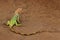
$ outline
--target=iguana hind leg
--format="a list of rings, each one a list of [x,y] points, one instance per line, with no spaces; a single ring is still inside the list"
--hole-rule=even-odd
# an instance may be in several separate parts
[[[7,24],[8,26],[10,22],[8,20]]]

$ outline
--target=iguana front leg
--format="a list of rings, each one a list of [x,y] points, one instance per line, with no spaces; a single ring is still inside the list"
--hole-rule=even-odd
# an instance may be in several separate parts
[[[18,24],[16,21],[16,26],[19,26],[23,24]]]
[[[17,21],[19,23],[20,23],[19,18],[20,18],[18,14]]]
[[[18,14],[16,25],[17,26],[23,25],[20,23],[20,16]]]

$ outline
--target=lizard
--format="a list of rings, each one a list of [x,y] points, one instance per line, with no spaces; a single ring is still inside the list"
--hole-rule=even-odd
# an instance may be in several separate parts
[[[10,27],[8,28],[13,28],[13,25],[16,25],[17,26],[22,24],[19,24],[19,16],[18,11],[23,9],[19,8],[21,9],[18,8],[15,12],[15,15],[10,19],[12,20],[8,20],[6,24]]]
[[[11,19],[7,21],[6,25],[8,25],[8,26],[13,33],[14,31],[14,33],[26,36],[33,35],[39,33],[41,31],[34,32],[30,34],[25,34],[18,32],[17,33],[14,29],[14,25],[19,26],[23,25],[20,23],[19,22],[19,11],[21,13],[22,12],[22,8],[18,8],[15,12],[15,14]]]

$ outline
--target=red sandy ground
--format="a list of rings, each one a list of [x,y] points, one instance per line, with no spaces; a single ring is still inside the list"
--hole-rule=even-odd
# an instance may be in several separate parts
[[[21,26],[23,27],[16,27],[15,29],[20,32],[22,33],[26,33],[26,34],[38,31],[60,31],[60,0],[0,0],[0,40],[60,40],[60,32],[51,32],[53,33],[47,32],[39,33],[35,35],[29,36],[25,36],[19,35],[14,33],[9,30],[8,26],[3,25],[3,22],[7,21],[9,19],[13,16],[14,13],[13,13],[17,8],[22,7],[23,9],[23,13],[20,15],[22,16],[21,19],[23,25]]]

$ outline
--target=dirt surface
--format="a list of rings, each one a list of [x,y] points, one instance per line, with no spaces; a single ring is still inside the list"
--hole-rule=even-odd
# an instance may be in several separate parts
[[[0,0],[0,40],[60,40],[60,0]],[[3,23],[7,21],[9,19],[14,15],[14,11],[18,8],[21,7],[23,8],[23,13],[21,13],[21,18],[22,26],[20,27],[15,27],[16,31],[20,31],[19,32],[28,34],[38,31],[45,31],[43,33],[39,33],[31,36],[25,36],[19,35],[14,33],[9,30],[8,26],[4,25]]]

